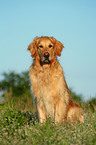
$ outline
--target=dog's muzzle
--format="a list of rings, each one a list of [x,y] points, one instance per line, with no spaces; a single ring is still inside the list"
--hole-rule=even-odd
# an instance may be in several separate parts
[[[41,61],[41,65],[45,64],[49,64],[50,62],[49,56],[50,56],[48,52],[45,52],[43,55],[43,59]]]
[[[50,53],[46,52],[44,54],[44,61],[45,63],[49,63],[49,54]]]

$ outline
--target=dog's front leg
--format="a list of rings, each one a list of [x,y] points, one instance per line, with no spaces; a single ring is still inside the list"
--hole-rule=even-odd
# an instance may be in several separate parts
[[[40,123],[45,122],[46,122],[46,116],[44,110],[45,109],[42,109],[38,104],[37,106],[38,110],[39,118]]]
[[[66,121],[66,106],[64,101],[60,100],[55,106],[55,123],[64,122]]]

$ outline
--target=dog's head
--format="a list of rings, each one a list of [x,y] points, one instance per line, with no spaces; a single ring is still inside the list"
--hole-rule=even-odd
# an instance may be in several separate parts
[[[33,41],[28,47],[28,50],[30,50],[31,54],[32,57],[36,57],[37,59],[41,64],[41,65],[45,64],[49,64],[53,62],[56,58],[56,54],[57,56],[61,56],[61,52],[63,48],[64,47],[62,43],[57,40],[53,37],[42,36],[40,37],[36,37]]]

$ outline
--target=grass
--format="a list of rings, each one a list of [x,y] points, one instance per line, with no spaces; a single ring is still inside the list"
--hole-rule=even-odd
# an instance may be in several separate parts
[[[75,123],[72,123],[68,122],[65,124],[57,124],[55,125],[53,121],[49,118],[47,119],[46,123],[44,123],[40,124],[36,119],[34,115],[34,107],[32,103],[32,98],[28,97],[26,99],[26,95],[22,97],[12,99],[12,98],[9,94],[8,99],[6,95],[6,101],[3,105],[3,103],[0,104],[0,145],[47,145],[88,145],[95,145],[96,143],[96,112],[91,110],[89,105],[87,103],[83,103],[82,106],[84,111],[84,115],[85,121],[83,124],[79,122]]]

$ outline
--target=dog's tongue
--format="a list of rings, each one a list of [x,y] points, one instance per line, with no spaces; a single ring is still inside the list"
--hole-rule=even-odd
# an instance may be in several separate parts
[[[48,62],[50,61],[46,59],[44,62]]]

